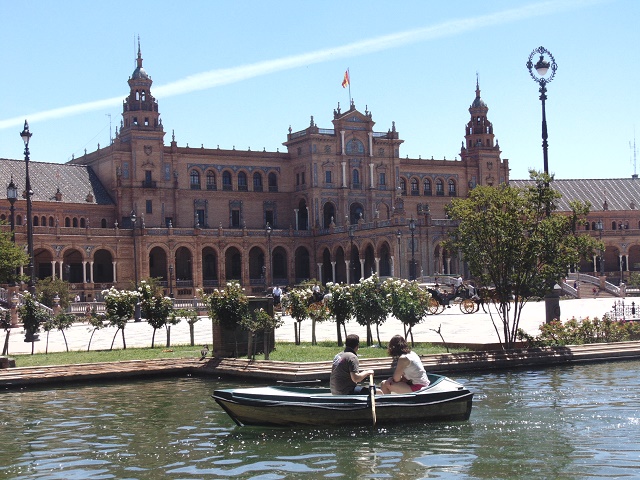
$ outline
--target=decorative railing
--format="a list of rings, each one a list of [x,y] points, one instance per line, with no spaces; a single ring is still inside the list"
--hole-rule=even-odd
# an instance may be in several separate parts
[[[616,320],[623,321],[640,320],[640,305],[635,303],[634,301],[624,303],[626,302],[623,300],[619,300],[614,302],[610,315]]]

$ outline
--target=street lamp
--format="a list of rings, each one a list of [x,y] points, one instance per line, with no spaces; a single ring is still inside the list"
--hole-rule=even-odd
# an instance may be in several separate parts
[[[18,190],[16,186],[13,181],[13,175],[7,187],[7,198],[10,203],[10,225],[11,235],[13,243],[15,243],[15,207],[14,205],[17,199]]]
[[[35,283],[34,260],[34,249],[32,207],[32,198],[33,192],[31,189],[29,170],[29,142],[32,135],[29,130],[29,126],[27,121],[25,119],[24,128],[20,135],[24,142],[25,146],[24,154],[25,158],[26,186],[27,214],[27,238],[28,244],[29,268],[29,278],[28,289],[31,294],[35,296]]]
[[[173,298],[173,273],[174,269],[173,264],[172,262],[169,266],[169,290],[170,290],[169,294],[170,298]]]
[[[624,273],[622,257],[626,256],[626,249],[628,245],[626,243],[622,243],[621,245],[623,252],[622,256],[620,259],[620,278],[621,276],[620,282],[623,283],[624,281]],[[628,262],[628,259],[625,259],[625,263]]]
[[[268,253],[267,257],[268,263],[268,275],[265,275],[265,286],[271,284],[273,276],[271,261],[272,263],[271,244],[271,237],[272,229],[268,221],[266,224],[265,232],[267,237],[268,245]]]
[[[600,272],[601,276],[604,276],[605,268],[604,261],[605,263],[604,256],[604,251],[600,249]],[[602,236],[604,228],[604,225],[601,219],[596,223],[596,228],[599,232],[599,237],[601,243],[602,241]]]
[[[132,227],[133,252],[134,270],[134,280],[136,293],[138,290],[138,277],[137,254],[137,248],[135,234],[136,222],[137,218],[134,210],[132,210],[130,215]],[[139,301],[136,301],[134,316],[134,320],[137,322],[141,321],[141,316],[140,305]]]
[[[353,242],[355,235],[355,233],[353,225],[351,225],[348,230],[349,234],[351,248],[350,249],[350,256],[349,254],[350,262],[350,272],[351,274],[349,279],[349,283],[353,283],[355,271],[355,267],[353,261]]]
[[[545,102],[547,98],[546,93],[547,92],[546,85],[552,81],[555,75],[557,69],[557,65],[553,56],[550,52],[543,47],[537,47],[530,55],[526,65],[529,72],[534,81],[539,84],[540,99],[542,103],[542,141],[544,164],[544,173],[549,174],[548,161],[548,151],[546,114],[545,107]],[[533,57],[538,54],[541,56],[534,66],[533,62]],[[550,60],[544,59],[546,54]],[[551,71],[548,76],[549,70]]]
[[[414,234],[416,227],[416,221],[411,217],[409,224],[409,228],[411,232],[411,249],[412,255],[410,273],[410,280],[415,280],[415,253]]]
[[[402,278],[402,271],[401,250],[401,242],[402,232],[398,229],[396,234],[398,242],[398,258],[399,274],[399,278]]]

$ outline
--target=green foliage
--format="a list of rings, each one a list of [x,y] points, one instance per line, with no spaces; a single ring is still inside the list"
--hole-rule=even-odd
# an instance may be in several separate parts
[[[410,329],[415,325],[425,319],[428,313],[429,295],[427,291],[420,287],[416,281],[410,281],[402,279],[393,279],[389,278],[383,284],[383,289],[387,292],[392,314],[406,326]]]
[[[29,338],[40,330],[41,325],[45,324],[50,318],[49,313],[37,303],[34,297],[29,292],[25,292],[23,296],[23,304],[17,308],[24,327],[26,337]]]
[[[204,301],[207,306],[209,315],[213,321],[219,323],[223,328],[232,330],[246,322],[250,314],[249,309],[248,300],[242,288],[238,282],[230,282],[222,289],[215,289],[211,295],[201,294]]]
[[[160,290],[145,280],[142,280],[138,288],[140,296],[141,310],[148,323],[153,327],[154,331],[168,324],[173,308],[173,303],[171,299],[167,297],[163,297]],[[176,321],[174,316],[171,322]],[[180,321],[178,319],[176,323]]]
[[[630,274],[627,283],[628,286],[636,287],[640,287],[640,273],[638,272],[630,272]]]
[[[251,332],[257,332],[259,331],[270,332],[283,325],[284,321],[278,316],[272,316],[262,308],[258,308],[250,316],[243,320],[241,324],[242,328]]]
[[[347,322],[352,315],[353,311],[353,304],[351,292],[349,285],[328,282],[326,285],[329,294],[326,298],[326,304],[330,312],[339,324],[343,324]]]
[[[351,286],[352,297],[353,301],[353,313],[358,324],[367,328],[367,345],[373,344],[373,337],[371,333],[371,325],[380,326],[386,319],[391,310],[390,300],[377,275],[375,274],[365,279],[361,279],[359,283]],[[380,345],[380,339],[378,335],[378,342]]]
[[[38,300],[43,304],[51,308],[55,307],[55,297],[58,296],[60,300],[60,307],[65,310],[69,306],[70,300],[69,283],[56,277],[57,278],[47,277],[48,278],[38,280],[36,284],[36,292]]]
[[[189,309],[180,309],[176,310],[173,310],[171,314],[174,317],[178,319],[174,324],[179,323],[180,319],[184,318],[190,326],[193,326],[200,318],[195,310]]]
[[[104,298],[106,313],[107,318],[110,324],[122,330],[124,329],[128,320],[132,318],[134,314],[136,304],[140,296],[138,292],[126,290],[117,290],[114,286],[107,290],[103,290],[102,294]]]
[[[11,238],[11,232],[7,230],[8,231],[0,231],[0,284],[8,284],[19,280],[19,275],[17,271],[19,267],[28,264],[28,256],[20,245],[13,242]]]
[[[518,338],[527,342],[528,347],[577,345],[596,343],[604,343],[640,340],[640,322],[617,320],[613,319],[606,313],[601,320],[597,317],[592,320],[588,318],[580,320],[573,318],[564,323],[557,320],[539,327],[541,334],[535,337],[527,334],[521,329],[518,333]]]
[[[309,313],[308,309],[313,297],[313,291],[309,288],[293,288],[287,295],[286,308],[292,318],[299,322],[309,318]]]
[[[593,251],[601,245],[588,234],[577,235],[577,227],[584,222],[584,218],[589,210],[589,205],[572,201],[570,215],[555,213],[555,204],[561,196],[550,186],[554,178],[531,170],[532,186],[523,189],[502,185],[497,187],[479,186],[473,189],[468,198],[455,198],[447,208],[447,214],[459,224],[451,234],[446,246],[450,251],[461,253],[473,276],[481,286],[493,287],[498,301],[497,313],[502,324],[502,340],[506,348],[511,348],[516,339],[522,307],[529,298],[545,296],[568,271],[570,266],[579,263],[580,259],[591,256]]]

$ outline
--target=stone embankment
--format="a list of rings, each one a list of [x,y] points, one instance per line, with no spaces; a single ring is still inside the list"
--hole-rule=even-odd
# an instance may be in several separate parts
[[[303,382],[313,380],[328,381],[331,368],[331,361],[299,363],[244,359],[212,358],[201,361],[195,358],[185,359],[164,359],[56,366],[12,368],[0,370],[0,389],[19,388],[34,386],[56,385],[87,382],[114,381],[160,377],[196,376],[207,377],[225,377],[267,382]],[[628,360],[640,359],[640,341],[615,343],[513,350],[509,351],[493,350],[421,356],[427,371],[449,375],[462,372],[539,367],[563,364]],[[362,359],[360,363],[363,369],[374,369],[377,378],[390,375],[392,371],[391,358]]]

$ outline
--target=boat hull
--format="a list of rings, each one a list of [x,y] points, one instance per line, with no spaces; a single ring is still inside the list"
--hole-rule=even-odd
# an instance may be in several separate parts
[[[322,426],[353,425],[371,425],[373,421],[370,399],[368,395],[331,395],[329,389],[321,388],[278,387],[257,387],[241,389],[215,390],[213,397],[216,401],[238,425],[269,426],[288,426],[299,425]],[[376,424],[448,421],[462,421],[468,419],[471,411],[473,394],[461,385],[446,377],[430,375],[432,382],[430,386],[417,392],[408,394],[375,395]]]

